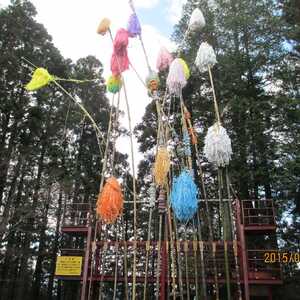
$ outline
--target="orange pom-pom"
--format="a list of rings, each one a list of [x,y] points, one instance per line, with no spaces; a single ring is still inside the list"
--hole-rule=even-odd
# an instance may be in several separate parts
[[[107,31],[108,31],[110,27],[110,23],[111,23],[109,19],[107,18],[103,18],[105,19],[102,19],[97,29],[97,33],[103,35],[105,35]]]
[[[123,196],[120,185],[115,177],[110,177],[107,181],[101,193],[98,198],[97,205],[97,212],[100,217],[105,223],[110,224],[115,222],[118,217],[122,214],[123,208]]]

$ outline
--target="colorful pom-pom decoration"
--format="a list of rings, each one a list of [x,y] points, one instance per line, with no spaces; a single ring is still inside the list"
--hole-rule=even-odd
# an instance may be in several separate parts
[[[179,58],[179,60],[183,67],[184,73],[186,79],[187,81],[190,77],[190,70],[186,62],[181,58]]]
[[[166,70],[169,67],[173,60],[174,59],[172,55],[165,47],[161,47],[160,51],[159,51],[156,63],[157,70],[162,71]]]
[[[109,29],[110,27],[111,21],[107,18],[103,18],[100,23],[97,29],[97,33],[103,35],[105,35]]]
[[[136,14],[134,12],[129,18],[127,29],[129,36],[130,37],[134,38],[135,37],[141,35],[141,26],[138,18]]]
[[[186,170],[183,170],[178,178],[175,177],[172,187],[170,198],[171,202],[171,206],[174,212],[177,219],[181,222],[187,222],[194,216],[197,211],[198,207],[197,194],[198,194],[197,187],[190,173]]]
[[[120,76],[116,76],[112,75],[108,78],[106,85],[107,85],[107,90],[112,93],[115,94],[119,92],[121,90],[122,86],[122,81]]]
[[[162,186],[166,183],[167,177],[170,167],[170,158],[169,153],[166,146],[160,146],[157,152],[155,160],[154,169],[154,175],[155,183]]]
[[[101,193],[99,195],[97,202],[97,212],[100,217],[105,223],[110,224],[114,223],[117,219],[123,212],[123,196],[120,185],[115,177],[110,177],[106,182]]]
[[[156,186],[154,182],[152,182],[148,190],[148,194],[147,192],[149,199],[149,207],[153,208],[155,206],[156,198]]]
[[[212,47],[212,46],[205,42],[201,43],[201,44],[199,48],[195,62],[196,66],[198,67],[200,72],[204,72],[208,71],[208,68],[212,68],[217,62],[215,53]]]
[[[50,83],[50,82],[54,80],[54,77],[51,75],[49,73],[46,69],[42,68],[37,68],[34,72],[30,81],[25,87],[26,90],[31,91],[35,91]]]
[[[182,88],[186,86],[187,82],[185,75],[184,68],[182,63],[179,58],[176,58],[171,64],[169,69],[169,73],[167,79],[167,86],[169,90],[170,93],[175,95],[176,96],[180,96],[181,94]]]
[[[194,31],[203,29],[204,28],[206,24],[205,19],[202,12],[199,8],[195,8],[192,13],[190,19],[189,23],[189,27],[188,27],[190,31]]]
[[[226,129],[219,124],[220,123],[216,123],[209,128],[205,140],[204,153],[209,162],[216,164],[219,167],[223,167],[229,164],[229,162],[233,153],[232,152],[231,141],[227,133]]]
[[[186,156],[191,156],[191,150],[190,145],[191,147],[191,142],[189,134],[187,130],[184,130],[183,133],[183,142],[184,152]]]
[[[147,77],[146,79],[146,83],[148,90],[152,93],[158,89],[160,81],[157,73],[153,71],[151,71]]]
[[[127,50],[128,44],[129,34],[128,36],[128,31],[122,28],[120,29],[119,29],[117,33],[113,43],[114,49],[111,60],[111,70],[113,75],[115,76],[121,74],[121,73],[129,68],[129,62]]]

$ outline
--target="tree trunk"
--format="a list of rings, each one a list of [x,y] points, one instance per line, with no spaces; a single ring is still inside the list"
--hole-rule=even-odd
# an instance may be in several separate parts
[[[56,263],[56,258],[58,250],[59,244],[60,230],[60,226],[62,214],[62,202],[63,198],[62,187],[60,186],[57,211],[56,213],[57,217],[55,234],[53,251],[52,256],[50,270],[50,274],[48,284],[47,292],[47,296],[48,300],[52,300],[53,291],[54,279],[54,275]],[[58,299],[60,299],[59,296]],[[59,293],[59,288],[58,291]]]
[[[40,234],[38,256],[35,269],[34,276],[34,280],[32,288],[32,293],[33,299],[39,299],[40,293],[41,282],[42,272],[42,265],[44,258],[45,244],[46,236],[47,224],[48,214],[51,198],[51,186],[50,184],[48,191],[47,199],[45,205],[44,213],[42,222],[42,226],[40,232]]]

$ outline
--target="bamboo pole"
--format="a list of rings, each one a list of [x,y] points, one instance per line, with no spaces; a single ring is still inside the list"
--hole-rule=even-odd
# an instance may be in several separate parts
[[[162,221],[163,217],[162,214],[160,214],[159,219],[159,233],[157,245],[157,264],[156,281],[156,290],[157,288],[156,299],[158,300],[159,298],[160,286],[159,282],[160,284],[159,278],[160,280],[160,264],[161,248],[161,244],[162,226]]]
[[[232,228],[231,226],[232,231],[232,235],[234,239],[233,244],[234,259],[235,263],[236,272],[237,280],[237,284],[238,296],[239,300],[242,300],[242,293],[241,284],[240,273],[240,269],[238,261],[237,237],[236,218],[235,220],[234,215],[232,207],[232,203],[230,200],[229,205],[230,216],[232,217]],[[231,194],[230,191],[230,184],[228,172],[228,168],[226,167],[225,169],[226,179],[227,196],[229,199]]]
[[[208,201],[205,184],[204,180],[204,176],[202,168],[201,163],[198,146],[197,143],[194,146],[195,153],[197,161],[198,169],[201,182],[201,184],[203,196],[205,203],[206,214],[207,218],[209,238],[210,244],[212,245],[214,237],[213,234],[212,226],[212,222],[210,216],[210,211]],[[214,288],[216,296],[216,300],[219,300],[219,291],[218,278],[217,274],[218,274],[217,268],[216,259],[215,255],[213,255],[213,264],[214,282],[215,286]],[[193,128],[192,123],[190,119],[187,119],[188,126],[190,129]],[[205,289],[204,291],[206,296],[206,283],[202,283]],[[188,113],[188,111],[185,105],[184,106],[184,111]],[[198,229],[198,233],[202,234],[201,233],[201,230]],[[200,220],[199,216],[197,216],[199,221],[201,221]],[[200,242],[202,240],[201,236],[200,238]],[[204,262],[204,259],[201,260]]]
[[[127,113],[128,119],[129,133],[130,141],[131,163],[133,182],[133,193],[134,213],[133,211],[134,217],[134,224],[133,228],[134,234],[134,238],[133,261],[133,272],[132,293],[132,299],[135,300],[136,296],[136,252],[137,230],[137,207],[136,203],[137,199],[136,194],[136,187],[135,170],[134,159],[133,138],[132,124],[129,103],[127,93],[124,77],[120,71],[121,76],[121,80],[122,82],[125,99]],[[109,34],[112,42],[113,44],[113,37],[110,29],[109,28]],[[121,70],[120,65],[119,59],[117,57],[117,62],[119,70]]]
[[[114,277],[114,281],[113,296],[113,300],[116,300],[117,286],[118,270],[118,257],[119,247],[119,243],[117,234],[117,230],[116,229],[116,234],[115,249],[115,253],[116,251],[115,256],[116,256],[115,259]]]
[[[188,263],[188,253],[189,247],[187,239],[186,230],[185,232],[185,236],[184,247],[185,263],[185,271],[186,283],[187,299],[190,300],[190,287],[189,280]]]
[[[124,243],[124,254],[123,258],[124,262],[124,273],[125,291],[125,300],[128,300],[128,272],[127,255],[127,242],[126,238],[125,227],[123,226],[122,234]],[[124,216],[122,219],[122,223],[124,224]]]
[[[148,229],[146,245],[146,253],[145,270],[144,287],[143,296],[143,300],[146,300],[147,292],[148,271],[149,265],[148,267],[149,261],[150,244],[151,232],[151,225],[153,210],[153,209],[151,206],[149,214]]]

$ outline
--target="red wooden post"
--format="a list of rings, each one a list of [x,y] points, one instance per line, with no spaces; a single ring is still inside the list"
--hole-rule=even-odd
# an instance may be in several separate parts
[[[270,286],[268,288],[268,300],[272,300],[272,290]]]
[[[240,212],[241,212],[240,203],[239,199],[236,199],[236,203],[237,223],[239,236],[241,248],[241,263],[243,272],[244,288],[245,300],[250,300],[249,284],[248,275],[248,261],[247,257],[246,246],[244,230],[244,226],[241,221],[241,217]]]

